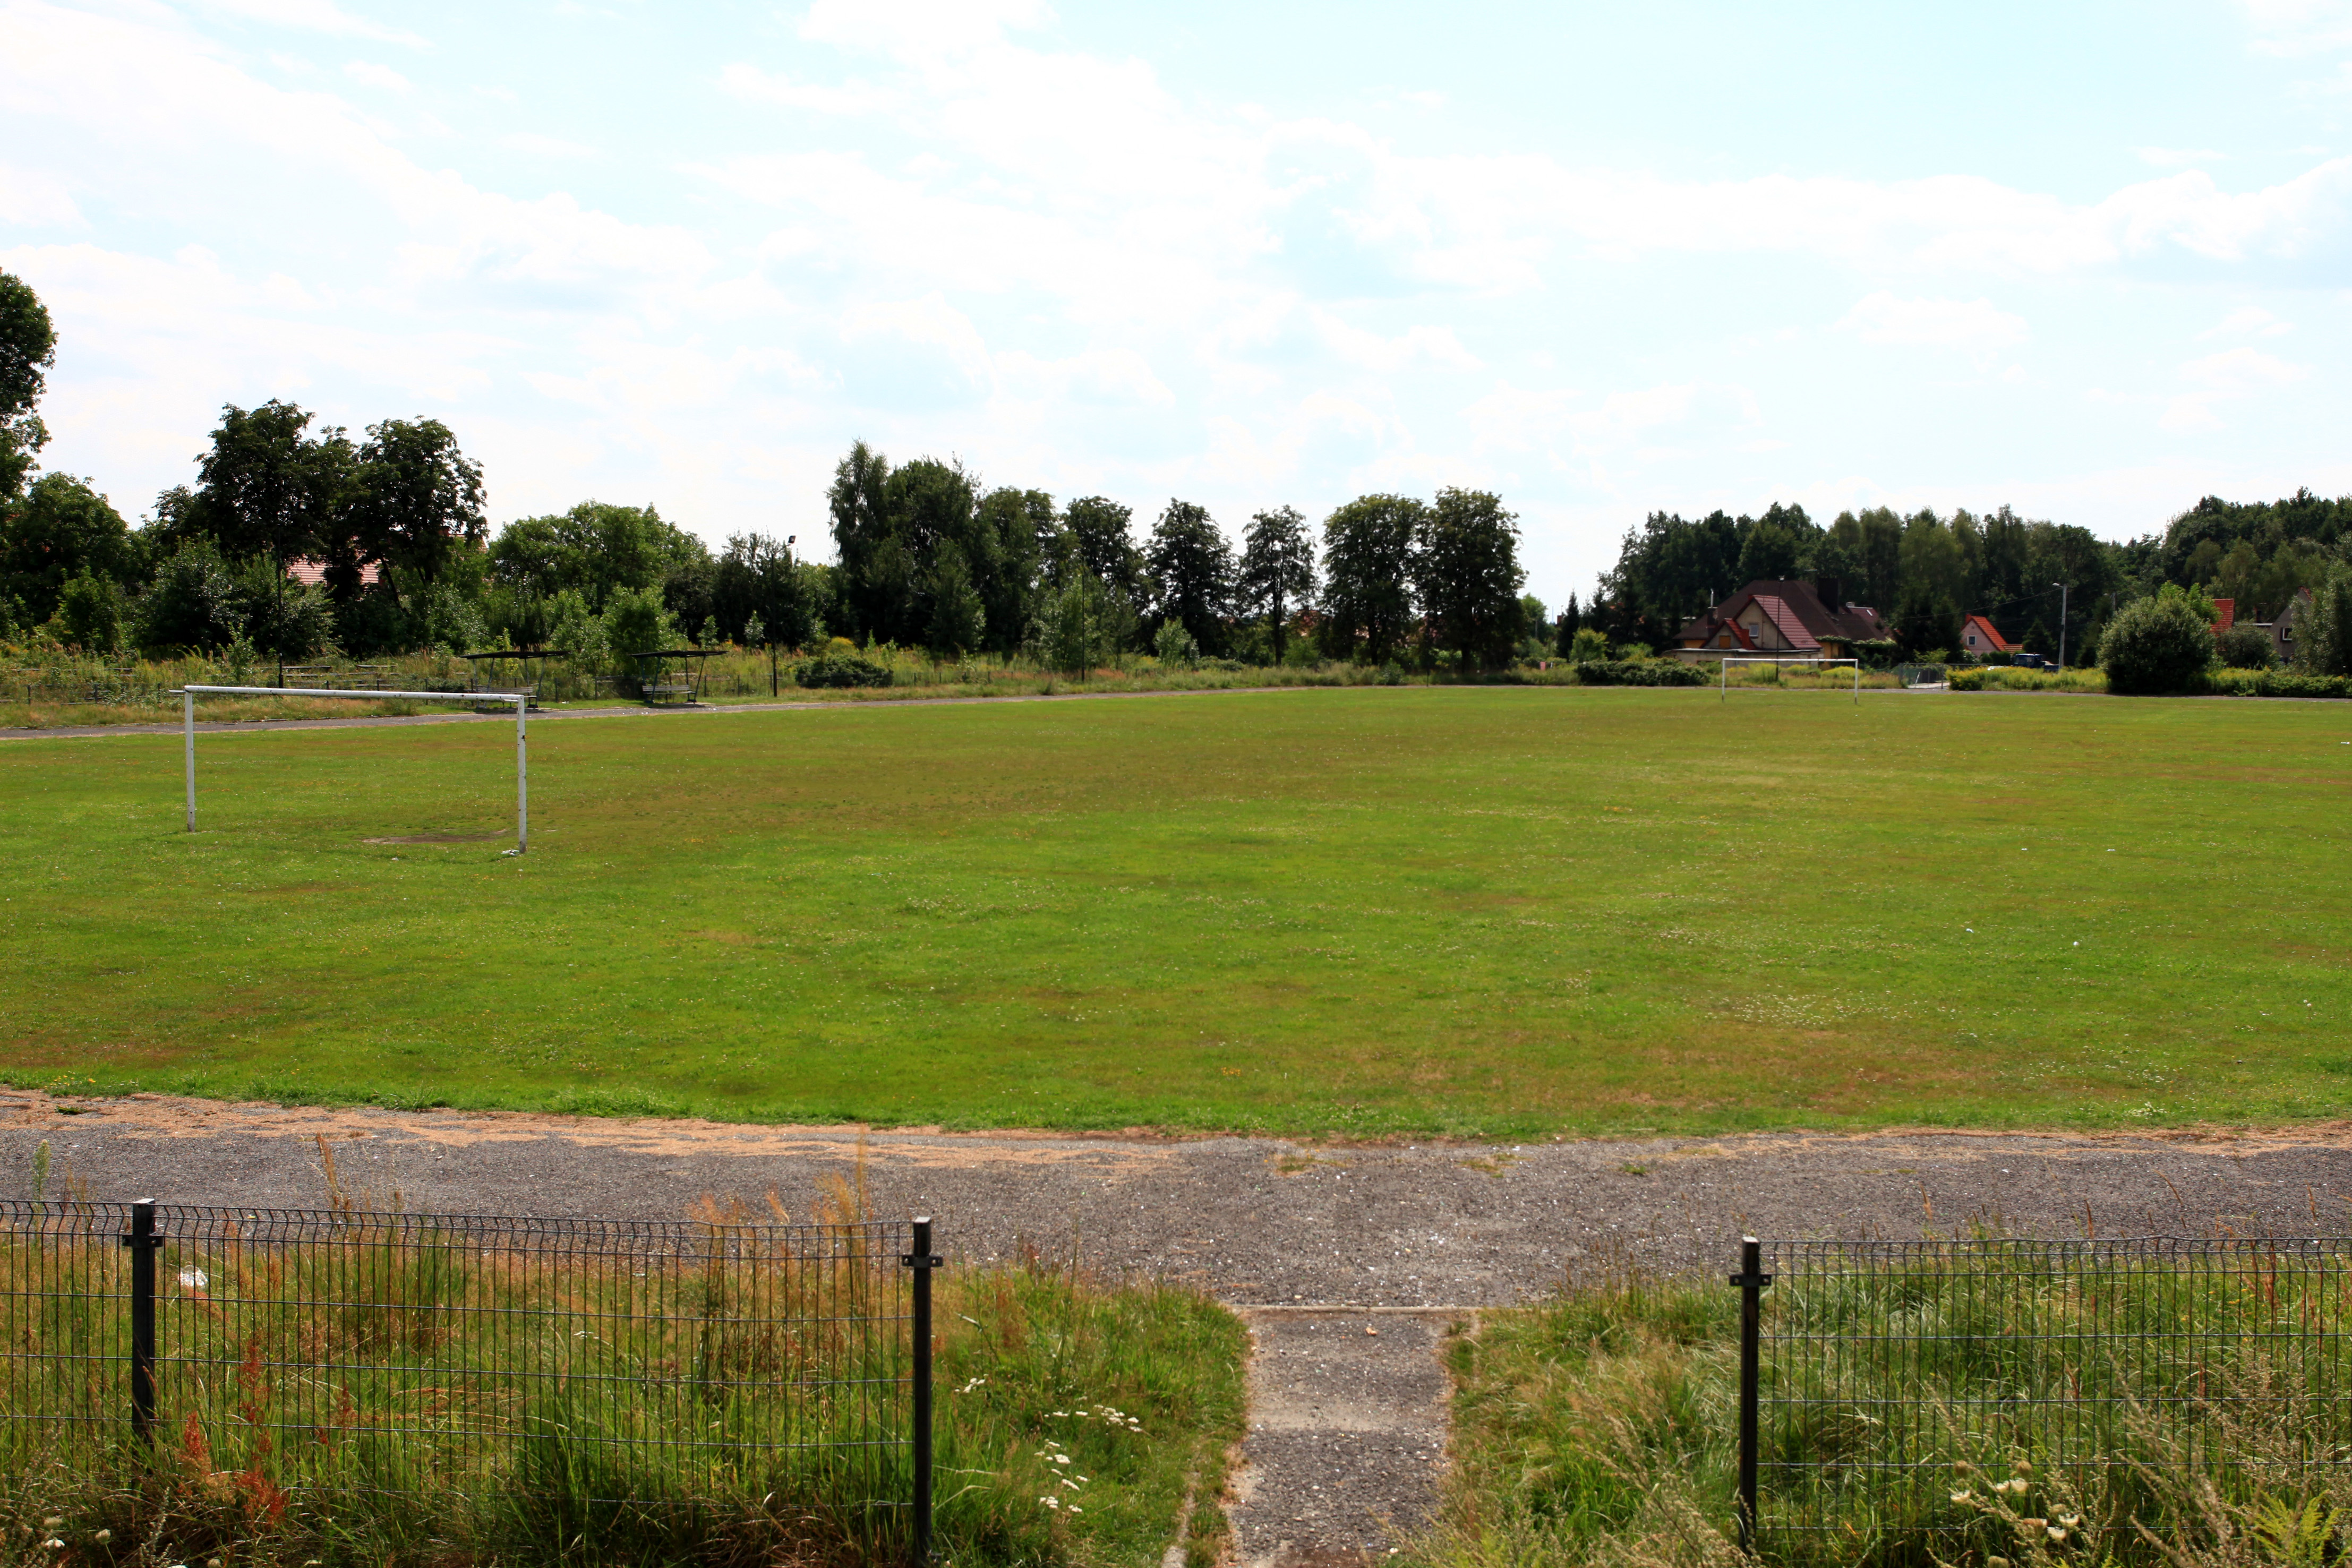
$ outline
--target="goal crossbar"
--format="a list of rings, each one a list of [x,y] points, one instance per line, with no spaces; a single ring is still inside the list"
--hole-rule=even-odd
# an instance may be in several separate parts
[[[1727,655],[1719,661],[1720,691],[1719,701],[1727,701],[1728,670],[1732,664],[1769,664],[1778,667],[1790,665],[1811,666],[1819,669],[1825,666],[1851,665],[1853,673],[1853,700],[1858,706],[1860,663],[1858,659],[1810,656],[1748,656]]]
[[[269,695],[383,700],[396,699],[469,704],[512,703],[516,710],[517,854],[528,852],[527,738],[526,721],[527,694],[431,692],[293,687],[266,687],[190,685],[179,689],[184,700],[184,765],[187,832],[196,831],[195,752],[195,699],[197,695]]]

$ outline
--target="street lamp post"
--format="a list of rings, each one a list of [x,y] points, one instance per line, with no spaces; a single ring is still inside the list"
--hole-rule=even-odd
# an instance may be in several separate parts
[[[2061,635],[2058,665],[2058,671],[2063,674],[2065,666],[2066,623],[2069,585],[2054,582],[2049,586],[2061,588],[2062,597]]]

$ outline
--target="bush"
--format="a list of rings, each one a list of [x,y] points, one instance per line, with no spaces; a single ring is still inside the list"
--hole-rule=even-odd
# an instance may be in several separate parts
[[[1571,665],[1578,683],[1591,685],[1698,686],[1710,683],[1710,674],[1700,666],[1677,660],[1628,660],[1590,661]]]
[[[1200,653],[1197,642],[1181,622],[1171,620],[1160,628],[1155,639],[1155,653],[1161,664],[1189,667],[1197,662]]]
[[[2116,695],[2171,695],[2202,690],[2207,672],[2216,661],[2215,641],[2209,623],[2176,589],[2122,607],[2108,624],[2101,640],[2101,653],[2110,692]]]
[[[2328,580],[2315,591],[2313,599],[2296,622],[2296,669],[2299,674],[2326,676],[2352,674],[2352,566],[2339,566],[2333,570]]]
[[[1578,629],[1571,641],[1567,655],[1572,664],[1580,664],[1607,661],[1609,657],[1608,639],[1602,632],[1591,626]]]
[[[121,642],[121,608],[113,582],[84,573],[67,582],[60,596],[57,618],[65,632],[64,640],[89,654],[112,655]]]
[[[804,688],[885,687],[892,684],[892,672],[854,653],[829,653],[800,664],[794,672],[795,684]]]
[[[2274,650],[2270,634],[2253,624],[2242,622],[2231,627],[2216,640],[2218,654],[2223,666],[2238,669],[2268,669],[2274,662]]]

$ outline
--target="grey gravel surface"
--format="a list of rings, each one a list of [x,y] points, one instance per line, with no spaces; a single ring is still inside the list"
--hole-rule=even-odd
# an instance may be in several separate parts
[[[982,1261],[1032,1245],[1101,1267],[1191,1281],[1242,1311],[1255,1335],[1253,1427],[1234,1517],[1246,1562],[1293,1564],[1376,1557],[1433,1500],[1444,1444],[1444,1380],[1434,1351],[1447,1322],[1542,1293],[1575,1269],[1624,1258],[1666,1270],[1728,1271],[1740,1233],[1902,1237],[1982,1219],[2024,1234],[2352,1230],[2352,1127],[2106,1135],[1919,1131],[1493,1145],[1318,1145],[1257,1136],[1178,1139],[616,1121],[448,1111],[416,1113],[226,1104],[146,1096],[75,1102],[0,1092],[0,1191],[25,1187],[38,1144],[93,1197],[245,1206],[319,1207],[325,1198],[318,1142],[331,1145],[347,1187],[417,1210],[677,1218],[704,1193],[761,1200],[771,1187],[795,1217],[805,1217],[823,1182],[864,1166],[877,1214],[933,1214],[942,1251]]]

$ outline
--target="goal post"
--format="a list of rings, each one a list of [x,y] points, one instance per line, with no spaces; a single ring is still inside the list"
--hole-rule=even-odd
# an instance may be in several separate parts
[[[180,689],[184,699],[184,768],[187,832],[196,832],[195,737],[195,699],[197,695],[286,696],[379,700],[394,699],[474,704],[511,702],[515,707],[517,790],[517,855],[528,852],[527,725],[528,694],[426,692],[383,690],[351,690],[296,687],[264,687],[189,685]]]
[[[1720,685],[1719,701],[1727,701],[1729,667],[1734,664],[1769,664],[1777,667],[1794,665],[1819,669],[1839,665],[1851,666],[1853,671],[1853,700],[1858,706],[1860,663],[1858,659],[1808,656],[1734,656],[1722,657],[1719,667]]]

